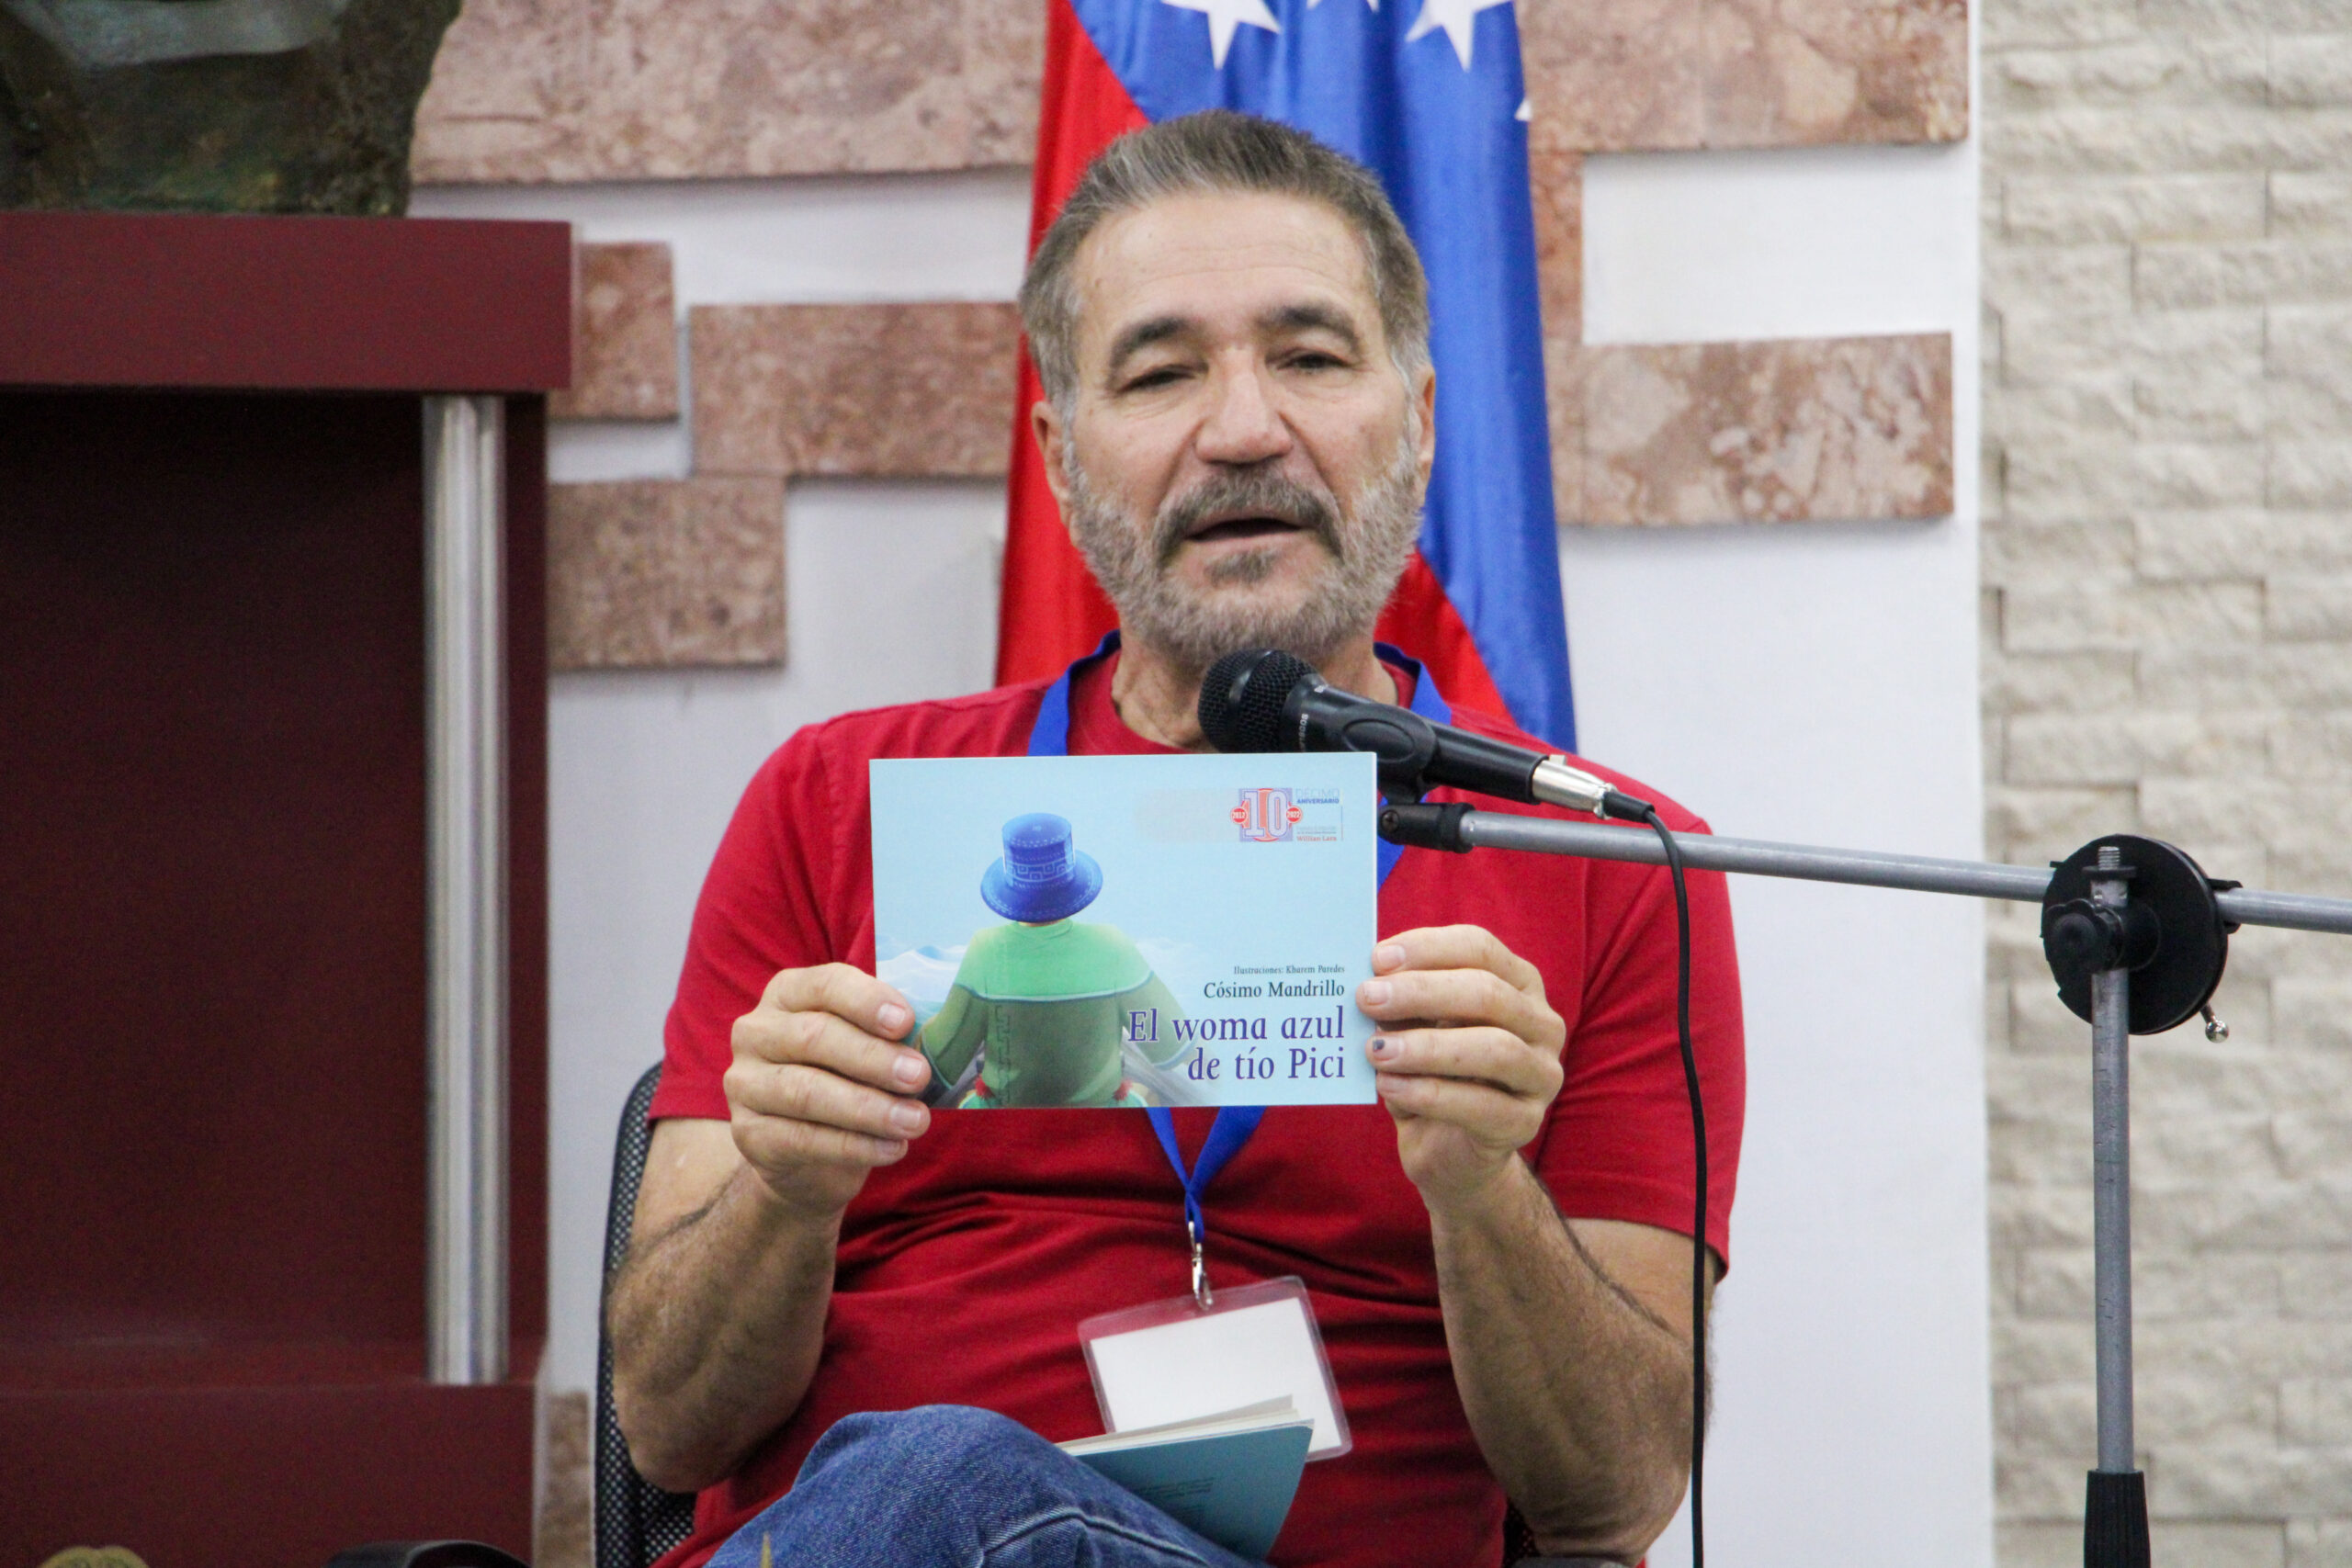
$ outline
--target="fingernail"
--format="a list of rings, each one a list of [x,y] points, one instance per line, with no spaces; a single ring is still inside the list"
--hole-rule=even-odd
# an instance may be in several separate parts
[[[1374,979],[1365,982],[1359,988],[1360,1005],[1369,1008],[1384,1005],[1390,999],[1393,987],[1385,981]]]
[[[927,1059],[908,1052],[899,1055],[893,1066],[894,1075],[899,1081],[911,1088],[920,1086],[930,1079],[932,1070]]]
[[[1373,958],[1374,967],[1380,972],[1401,966],[1406,961],[1406,953],[1400,944],[1387,943],[1376,947]]]
[[[1386,1058],[1396,1050],[1396,1043],[1389,1037],[1376,1036],[1370,1041],[1370,1053],[1376,1058]]]
[[[879,1010],[878,1020],[887,1034],[894,1038],[902,1033],[912,1021],[912,1016],[909,1009],[898,1003],[892,1002],[884,1004]]]
[[[903,1103],[893,1107],[890,1115],[891,1124],[899,1131],[910,1134],[920,1131],[923,1124],[926,1113],[922,1106]]]

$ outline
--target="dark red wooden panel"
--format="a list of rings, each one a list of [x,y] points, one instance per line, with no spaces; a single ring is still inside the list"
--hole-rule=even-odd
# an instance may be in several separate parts
[[[474,391],[548,390],[570,383],[571,250],[568,224],[538,222],[161,214],[0,212],[0,385]]]
[[[421,1371],[424,1116],[423,543],[420,410],[414,398],[0,394],[0,1052],[9,1077],[0,1123],[0,1337],[17,1350],[148,1353],[283,1340],[404,1345]]]
[[[341,1548],[371,1540],[458,1537],[488,1540],[528,1561],[531,1544],[533,1389],[526,1382],[474,1389],[411,1384],[0,1393],[0,1563],[32,1565],[69,1545],[122,1544],[159,1568],[318,1568]]]
[[[546,400],[537,396],[507,400],[506,530],[509,854],[510,1335],[518,1345],[510,1360],[518,1376],[529,1373],[546,1331],[548,985],[548,687],[546,608]]]

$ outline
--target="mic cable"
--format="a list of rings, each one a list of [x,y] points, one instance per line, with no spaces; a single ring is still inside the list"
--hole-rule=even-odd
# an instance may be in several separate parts
[[[1694,1191],[1691,1279],[1691,1399],[1689,1483],[1692,1568],[1703,1568],[1703,1461],[1707,1417],[1707,1232],[1709,1213],[1709,1168],[1705,1114],[1690,1024],[1691,938],[1686,873],[1679,841],[1652,803],[1626,795],[1556,753],[1548,755],[1426,718],[1408,709],[1332,688],[1307,662],[1280,649],[1246,649],[1219,658],[1204,678],[1197,707],[1204,735],[1222,752],[1364,751],[1376,757],[1383,791],[1414,800],[1436,784],[1532,804],[1548,804],[1649,826],[1662,843],[1675,899],[1677,921],[1677,1036],[1692,1126]]]

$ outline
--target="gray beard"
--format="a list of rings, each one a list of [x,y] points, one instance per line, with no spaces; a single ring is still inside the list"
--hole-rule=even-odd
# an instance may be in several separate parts
[[[1074,541],[1119,615],[1125,637],[1148,645],[1194,678],[1227,653],[1244,649],[1278,648],[1320,668],[1350,643],[1369,635],[1412,555],[1419,532],[1420,496],[1416,452],[1408,441],[1400,443],[1396,460],[1365,489],[1355,519],[1342,522],[1329,498],[1268,469],[1219,474],[1164,505],[1147,529],[1096,492],[1072,452],[1069,457],[1069,520]],[[1210,593],[1200,595],[1181,583],[1169,570],[1189,530],[1204,517],[1230,508],[1261,512],[1298,523],[1322,544],[1328,556],[1317,581],[1295,604],[1271,604],[1241,592],[1267,580],[1282,544],[1231,554],[1212,570]]]

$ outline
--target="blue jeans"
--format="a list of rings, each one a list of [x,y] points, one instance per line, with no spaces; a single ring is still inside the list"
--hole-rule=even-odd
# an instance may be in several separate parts
[[[1263,1568],[1204,1539],[1007,1417],[966,1406],[933,1405],[902,1412],[852,1415],[831,1428],[809,1454],[791,1491],[737,1531],[711,1560],[710,1568],[762,1568],[763,1553],[773,1568],[807,1564],[831,1568]]]

